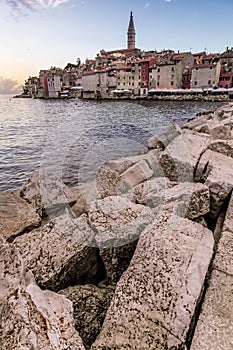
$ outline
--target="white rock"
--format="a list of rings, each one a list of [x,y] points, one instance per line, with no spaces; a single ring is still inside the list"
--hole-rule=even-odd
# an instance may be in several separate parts
[[[126,198],[121,196],[110,196],[92,203],[89,209],[89,221],[96,233],[95,238],[97,244],[100,249],[100,254],[105,266],[107,274],[107,284],[115,284],[128,266],[133,255],[139,236],[148,225],[153,221],[154,213],[149,207],[133,203]]]
[[[122,276],[117,285],[113,299],[104,322],[102,330],[91,350],[130,349],[138,350],[145,349],[185,349],[185,342],[188,330],[198,302],[212,255],[214,242],[212,232],[202,226],[187,219],[176,218],[173,222],[169,221],[170,212],[168,211],[163,213],[153,226],[148,228],[140,238],[135,253],[127,270]]]
[[[195,331],[190,350],[198,350],[202,349],[209,350],[232,350],[233,346],[233,276],[215,270],[213,273],[206,293],[204,302]]]
[[[193,181],[193,173],[200,156],[207,147],[209,143],[209,136],[202,134],[201,136],[193,133],[189,131],[185,131],[187,132],[179,136],[172,141],[160,155],[160,163],[165,175],[172,181],[186,182]]]
[[[13,238],[26,230],[32,229],[40,224],[40,217],[37,213],[34,207],[21,198],[19,191],[6,191],[0,193],[0,229],[2,237],[6,239]]]
[[[201,157],[197,167],[195,177],[196,181],[205,181],[205,185],[209,188],[211,201],[210,202],[210,214],[212,218],[216,218],[224,202],[230,193],[233,187],[233,158],[232,158],[210,150],[207,150]]]
[[[59,217],[55,219],[55,223],[50,222],[39,228],[23,235],[17,238],[14,243],[19,250],[23,258],[28,269],[32,270],[39,286],[56,291],[73,284],[94,282],[100,268],[98,255],[95,247],[94,234],[86,221],[86,216],[84,215],[74,219],[67,214]]]
[[[25,274],[25,269],[22,259],[14,246],[1,243],[0,252],[0,264],[1,268],[0,281],[1,288],[0,291],[0,304],[1,322],[0,327],[1,331],[0,346],[1,350],[23,350],[35,349],[58,350],[76,349],[77,350],[85,350],[82,341],[74,327],[74,321],[72,315],[73,310],[71,302],[63,296],[57,294],[50,291],[42,291],[35,283],[31,273]]]

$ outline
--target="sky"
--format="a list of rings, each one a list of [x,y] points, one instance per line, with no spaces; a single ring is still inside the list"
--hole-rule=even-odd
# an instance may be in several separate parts
[[[232,19],[233,7],[233,0],[0,0],[0,93],[9,92],[15,92],[24,82],[30,76],[38,75],[40,69],[48,69],[52,66],[64,68],[68,62],[75,63],[78,57],[84,62],[86,58],[94,58],[101,49],[109,50],[126,48],[126,34],[129,21],[130,11],[133,11],[136,33],[136,47],[145,50],[157,50],[168,49],[197,52],[205,50],[209,53],[222,52],[228,47],[233,47],[233,23]]]

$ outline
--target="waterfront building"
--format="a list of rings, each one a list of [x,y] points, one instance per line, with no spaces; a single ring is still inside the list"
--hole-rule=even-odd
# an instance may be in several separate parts
[[[48,74],[48,70],[41,70],[39,71],[38,88],[38,94],[37,94],[39,98],[47,98],[49,97],[48,92],[48,79],[47,81]]]
[[[94,70],[86,72],[83,74],[82,79],[83,97],[86,98],[108,98],[112,90],[116,89],[117,85],[116,74],[116,69],[110,68],[105,68],[107,69],[98,70]]]
[[[182,83],[183,77],[184,66],[182,62],[177,63],[175,64],[171,62],[170,63],[160,64],[156,65],[155,68],[152,69],[150,83],[150,89],[177,89],[182,88],[183,82]]]
[[[48,97],[51,98],[58,98],[62,89],[62,83],[63,71],[61,68],[51,67],[47,74],[48,88]]]
[[[218,87],[221,67],[221,63],[219,62],[215,63],[207,64],[201,64],[197,65],[192,68],[191,84],[191,88],[194,89],[199,88],[203,89],[214,88]]]
[[[24,94],[30,97],[36,96],[38,89],[38,77],[34,76],[33,77],[29,77],[28,80],[25,80],[25,84],[23,88]]]

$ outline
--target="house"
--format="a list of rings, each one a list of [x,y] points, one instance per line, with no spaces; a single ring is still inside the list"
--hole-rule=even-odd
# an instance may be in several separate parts
[[[50,98],[58,98],[60,97],[60,93],[62,89],[62,81],[63,71],[61,68],[51,67],[47,74],[48,96]]]
[[[23,88],[24,94],[30,97],[36,96],[38,89],[38,77],[34,76],[33,77],[29,77],[28,80],[25,81],[25,84]]]
[[[177,89],[182,88],[182,82],[183,72],[184,68],[182,63],[180,62],[176,64],[172,63],[168,63],[156,65],[156,67],[152,69],[150,83],[150,89]]]
[[[221,67],[220,61],[216,63],[206,64],[201,64],[197,65],[192,68],[191,83],[191,88],[195,89],[196,88],[206,89],[218,87]]]

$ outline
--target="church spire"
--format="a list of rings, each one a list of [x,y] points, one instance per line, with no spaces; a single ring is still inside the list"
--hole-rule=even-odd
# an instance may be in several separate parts
[[[134,25],[133,14],[131,10],[130,14],[130,18],[127,34],[128,39],[127,42],[127,48],[130,49],[134,49],[135,47],[135,38],[136,34]]]

